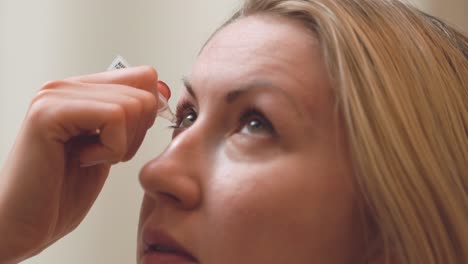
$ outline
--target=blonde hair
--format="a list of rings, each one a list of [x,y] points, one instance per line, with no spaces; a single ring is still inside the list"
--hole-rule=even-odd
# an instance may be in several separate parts
[[[387,264],[391,261],[404,264],[433,264],[437,263],[452,264],[468,263],[468,95],[468,40],[463,34],[442,22],[401,1],[388,0],[246,0],[243,7],[226,24],[246,16],[261,14],[278,15],[299,21],[319,39],[339,108],[345,122],[350,150],[355,167],[355,176],[369,221],[378,237],[380,251]]]

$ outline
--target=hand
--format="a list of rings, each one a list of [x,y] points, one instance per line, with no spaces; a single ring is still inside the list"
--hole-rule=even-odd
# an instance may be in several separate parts
[[[40,252],[49,245],[70,232],[82,221],[100,192],[109,172],[111,164],[131,159],[139,148],[148,128],[152,126],[157,115],[158,91],[169,97],[169,89],[158,86],[157,73],[153,68],[145,66],[120,70],[50,82],[44,85],[33,99],[14,146],[0,174],[0,263],[16,263]]]

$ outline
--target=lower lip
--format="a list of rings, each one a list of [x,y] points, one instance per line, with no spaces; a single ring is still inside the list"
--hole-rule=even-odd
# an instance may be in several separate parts
[[[142,264],[195,264],[197,263],[187,257],[175,254],[160,252],[152,252],[144,255],[142,261],[143,259]]]

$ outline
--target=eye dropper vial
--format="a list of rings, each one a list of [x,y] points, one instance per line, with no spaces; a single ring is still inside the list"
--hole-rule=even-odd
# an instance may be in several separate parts
[[[176,117],[169,107],[167,99],[160,93],[158,92],[159,97],[158,106],[159,106],[158,110],[157,115],[171,122],[171,123],[175,123],[177,119]],[[109,71],[112,70],[126,68],[131,66],[128,63],[122,56],[118,55],[113,61],[107,70]]]

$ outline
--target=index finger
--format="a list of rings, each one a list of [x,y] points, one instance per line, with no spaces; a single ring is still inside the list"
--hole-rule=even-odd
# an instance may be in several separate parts
[[[68,78],[67,80],[72,81],[87,83],[102,84],[116,84],[130,86],[145,90],[155,94],[157,89],[160,92],[168,99],[170,95],[170,93],[166,88],[158,84],[158,74],[154,67],[150,66],[139,66],[137,67],[132,67],[116,70],[109,71],[87,75]]]

